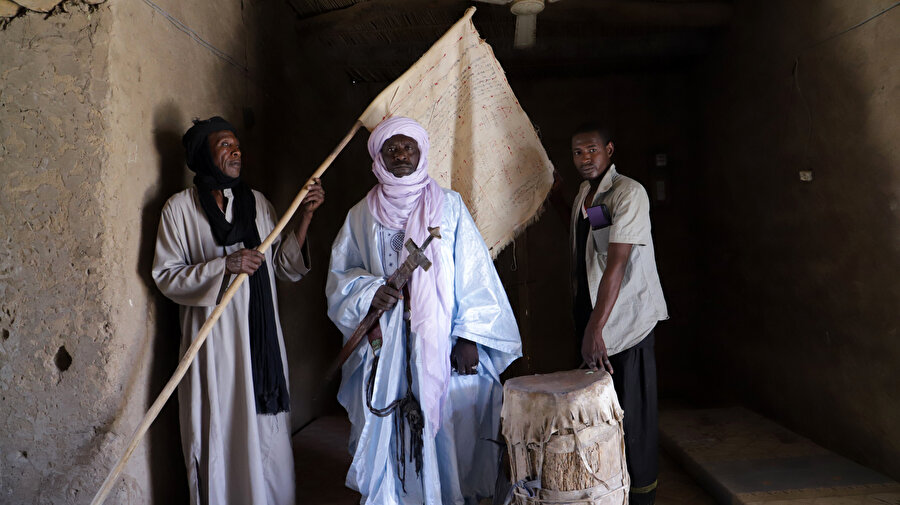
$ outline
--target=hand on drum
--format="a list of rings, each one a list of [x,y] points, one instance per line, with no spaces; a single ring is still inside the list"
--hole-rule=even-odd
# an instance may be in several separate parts
[[[598,328],[594,323],[592,318],[585,331],[582,344],[582,356],[586,365],[592,369],[598,369],[605,370],[612,374],[614,373],[613,368],[610,362],[605,342],[602,336],[602,328]]]
[[[477,366],[479,361],[477,347],[475,343],[459,337],[451,352],[450,357],[451,368],[455,369],[461,375],[471,375],[477,373]]]

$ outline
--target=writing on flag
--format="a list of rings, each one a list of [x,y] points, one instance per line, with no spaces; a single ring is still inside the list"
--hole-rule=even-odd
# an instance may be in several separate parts
[[[474,6],[409,69],[378,96],[359,119],[371,131],[380,121],[391,116],[406,116],[414,119],[425,127],[430,136],[429,173],[440,185],[460,193],[475,221],[493,257],[512,241],[516,233],[532,221],[548,193],[553,181],[553,168],[530,121],[518,102],[490,46],[480,37],[471,20]]]

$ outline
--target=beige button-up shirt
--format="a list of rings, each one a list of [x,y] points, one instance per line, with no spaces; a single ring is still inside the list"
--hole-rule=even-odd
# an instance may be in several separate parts
[[[609,242],[633,244],[618,297],[603,330],[604,340],[610,355],[626,350],[640,342],[654,327],[658,321],[668,319],[667,309],[656,267],[649,214],[649,200],[645,190],[637,181],[617,173],[613,164],[602,179],[592,201],[588,204],[585,199],[590,188],[589,180],[583,182],[574,203],[571,218],[571,236],[572,266],[577,261],[585,261],[591,304],[595,305],[600,281],[607,264]],[[609,227],[590,231],[587,239],[585,259],[576,258],[575,229],[577,221],[584,212],[585,203],[589,207],[606,204],[612,217],[612,223]],[[572,268],[573,275],[572,282],[573,294],[578,281],[573,277],[576,269]]]

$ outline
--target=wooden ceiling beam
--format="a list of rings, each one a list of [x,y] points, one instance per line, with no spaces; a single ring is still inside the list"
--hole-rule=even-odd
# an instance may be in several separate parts
[[[455,20],[461,16],[470,3],[464,0],[430,0],[426,2],[415,0],[365,0],[349,7],[309,17],[298,21],[296,25],[297,30],[303,34],[319,34],[324,31],[355,25],[371,23],[373,19],[381,19],[406,14],[413,14],[424,10],[432,13],[444,11],[450,14],[459,14],[454,17],[450,16],[451,22],[447,25],[448,29]]]

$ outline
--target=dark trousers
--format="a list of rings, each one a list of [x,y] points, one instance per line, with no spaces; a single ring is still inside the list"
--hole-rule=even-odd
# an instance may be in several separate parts
[[[630,505],[652,504],[655,500],[658,472],[658,422],[657,379],[654,346],[654,335],[652,330],[640,343],[609,358],[614,371],[612,377],[619,402],[624,412],[624,427],[626,462],[631,481]]]

